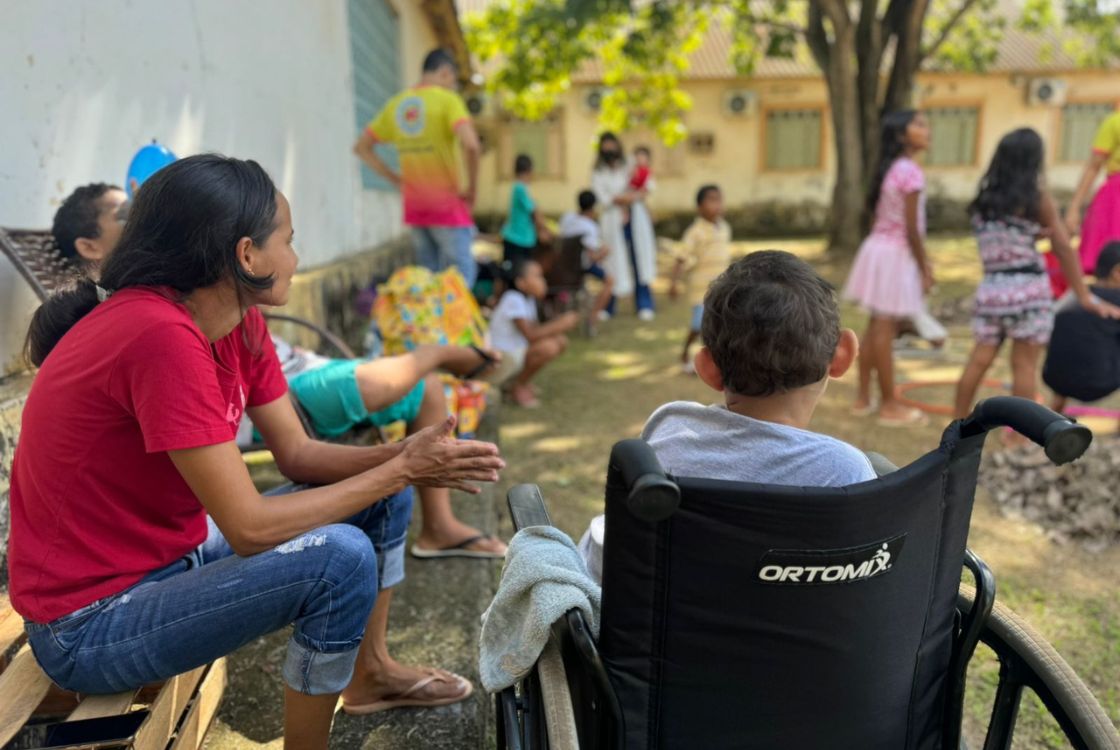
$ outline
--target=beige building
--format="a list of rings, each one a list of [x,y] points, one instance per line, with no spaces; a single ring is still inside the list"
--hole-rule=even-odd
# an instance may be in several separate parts
[[[752,78],[737,76],[729,61],[730,41],[726,30],[713,30],[695,56],[683,87],[694,103],[684,119],[690,133],[685,143],[668,150],[648,133],[621,133],[626,149],[642,144],[653,147],[658,191],[650,198],[653,210],[662,213],[690,210],[697,186],[712,181],[722,186],[728,207],[771,202],[828,204],[833,182],[835,156],[825,82],[811,61],[762,60]],[[925,159],[930,198],[969,200],[1000,137],[1016,127],[1036,128],[1046,141],[1050,183],[1058,190],[1073,190],[1098,123],[1120,103],[1120,71],[1080,70],[1055,39],[1032,37],[1009,30],[993,64],[985,74],[952,74],[927,71],[918,76],[918,97],[932,124],[933,144]],[[522,122],[503,112],[496,101],[475,100],[487,147],[482,166],[479,212],[506,213],[513,161],[518,152],[532,155],[537,168],[532,192],[546,213],[558,213],[572,206],[576,192],[588,184],[598,127],[596,103],[603,93],[595,74],[577,76],[569,93],[546,122]]]

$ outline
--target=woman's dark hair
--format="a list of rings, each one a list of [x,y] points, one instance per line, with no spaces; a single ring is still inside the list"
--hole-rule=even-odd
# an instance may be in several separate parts
[[[182,298],[200,288],[208,287],[224,279],[232,279],[240,291],[258,292],[271,288],[275,278],[251,276],[239,264],[234,248],[243,236],[261,246],[275,228],[276,187],[259,163],[212,154],[186,157],[156,172],[136,194],[119,244],[102,267],[99,286],[109,292],[137,286],[171,288]],[[69,290],[58,292],[40,306],[32,318],[25,347],[28,360],[38,367],[66,332],[98,304],[98,286],[91,280],[82,280]]]
[[[1020,128],[1004,136],[999,143],[986,172],[980,182],[977,196],[968,208],[969,213],[986,221],[1015,217],[1036,221],[1039,215],[1041,194],[1040,183],[1044,151],[1043,140],[1037,132],[1029,128]]]
[[[893,162],[902,155],[905,149],[905,135],[908,128],[918,114],[916,110],[909,109],[890,112],[884,115],[881,122],[881,137],[878,166],[869,188],[866,208],[869,214],[873,216],[876,210],[881,193],[882,185]]]
[[[623,147],[619,138],[613,132],[607,131],[601,134],[599,138],[597,154],[594,169],[607,168],[612,168],[621,161],[623,152]],[[618,148],[617,150],[618,156],[615,160],[607,160],[604,156],[603,151],[603,147],[607,142],[613,142]]]
[[[55,214],[51,231],[60,252],[64,258],[81,261],[76,246],[76,240],[81,238],[94,239],[100,236],[99,216],[101,208],[100,200],[108,191],[121,190],[118,186],[105,183],[94,183],[79,187],[64,200]]]
[[[514,166],[514,172],[515,176],[521,176],[530,173],[533,169],[533,162],[531,157],[525,154],[519,154],[515,157]]]

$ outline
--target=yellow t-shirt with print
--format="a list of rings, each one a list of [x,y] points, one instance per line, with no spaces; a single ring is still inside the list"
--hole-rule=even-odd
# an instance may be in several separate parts
[[[1109,155],[1105,165],[1109,174],[1120,173],[1120,110],[1105,119],[1099,128],[1093,143],[1093,152]]]
[[[463,100],[456,92],[437,86],[420,86],[403,91],[392,98],[367,127],[376,142],[393,144],[399,152],[405,224],[413,226],[465,227],[473,224],[469,206],[461,199],[463,162],[455,129],[470,118]]]

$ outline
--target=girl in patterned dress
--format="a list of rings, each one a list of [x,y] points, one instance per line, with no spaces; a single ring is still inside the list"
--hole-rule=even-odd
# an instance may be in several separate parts
[[[1012,395],[1035,399],[1039,355],[1049,341],[1054,319],[1052,292],[1042,256],[1036,248],[1037,237],[1049,236],[1053,250],[1081,305],[1103,316],[1114,317],[1120,310],[1095,298],[1084,283],[1078,257],[1071,247],[1067,231],[1042,180],[1044,149],[1042,138],[1033,129],[1023,128],[1006,135],[1001,141],[969,209],[984,273],[976,294],[972,326],[975,344],[957,388],[955,403],[956,416],[965,417],[971,410],[978,387],[1006,339],[1011,338]]]
[[[868,327],[860,343],[858,396],[851,413],[860,416],[872,413],[871,374],[876,370],[881,397],[878,422],[885,426],[904,426],[925,421],[922,413],[899,402],[895,390],[893,374],[893,343],[901,323],[923,312],[923,298],[933,284],[932,270],[924,247],[925,222],[924,174],[913,158],[928,147],[930,136],[929,125],[924,115],[913,110],[888,113],[883,119],[879,166],[868,200],[868,207],[874,214],[874,226],[858,252],[844,290],[844,296],[857,302],[871,314]]]

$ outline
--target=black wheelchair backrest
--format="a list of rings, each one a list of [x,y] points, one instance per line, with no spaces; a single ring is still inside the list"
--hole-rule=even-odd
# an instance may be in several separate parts
[[[985,430],[961,436],[967,424],[955,423],[946,431],[941,447],[901,470],[873,481],[844,488],[810,488],[755,485],[661,475],[649,447],[637,440],[617,445],[608,474],[601,653],[621,708],[626,748],[939,748],[945,716],[946,677],[953,650],[955,606]]]

